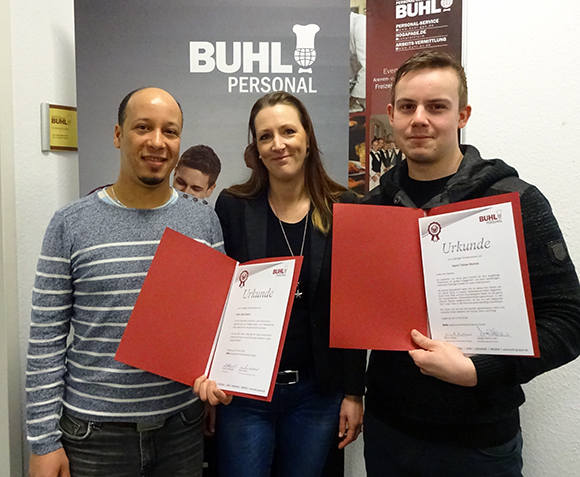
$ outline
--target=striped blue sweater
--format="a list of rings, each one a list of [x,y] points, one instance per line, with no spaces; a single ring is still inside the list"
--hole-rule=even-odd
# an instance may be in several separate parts
[[[61,447],[58,421],[64,405],[71,414],[83,419],[97,421],[146,421],[171,415],[196,400],[192,388],[128,366],[114,360],[115,353],[162,234],[167,226],[223,252],[222,231],[212,207],[181,193],[177,199],[158,209],[126,209],[113,204],[94,193],[59,210],[51,220],[44,239],[34,284],[26,384],[28,439],[35,454],[45,454]]]

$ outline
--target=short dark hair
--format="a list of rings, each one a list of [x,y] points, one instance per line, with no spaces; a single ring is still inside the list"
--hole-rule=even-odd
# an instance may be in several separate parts
[[[189,148],[183,153],[176,167],[176,169],[182,166],[192,169],[195,169],[209,176],[209,187],[214,186],[221,171],[221,163],[219,158],[211,147],[204,145],[197,145]]]
[[[129,93],[124,97],[119,105],[118,110],[117,124],[122,127],[126,117],[126,109],[129,101],[134,94],[142,90],[150,88],[151,87],[141,87],[134,90]],[[183,122],[183,111],[179,102],[174,98],[180,110],[181,114],[182,124]]]
[[[422,51],[415,54],[405,61],[399,68],[396,73],[395,79],[392,85],[391,98],[391,104],[395,104],[396,87],[400,80],[408,73],[425,69],[439,69],[450,68],[454,70],[458,76],[459,84],[458,95],[459,93],[459,106],[460,110],[466,107],[468,103],[468,93],[466,75],[464,69],[458,60],[452,55],[446,52],[440,51]]]

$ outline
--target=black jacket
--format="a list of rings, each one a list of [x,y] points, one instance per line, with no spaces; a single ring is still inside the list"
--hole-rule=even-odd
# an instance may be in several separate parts
[[[483,160],[473,146],[462,146],[464,157],[457,172],[448,182],[444,191],[427,202],[424,209],[455,202],[517,191],[520,197],[527,258],[540,352],[540,358],[480,355],[472,356],[477,371],[478,385],[472,388],[453,385],[422,374],[406,352],[373,351],[367,374],[367,411],[386,423],[406,433],[422,439],[440,441],[462,446],[484,447],[499,445],[513,438],[519,429],[519,407],[525,400],[520,384],[528,382],[537,375],[573,360],[580,352],[580,288],[574,267],[567,252],[563,237],[548,202],[538,189],[519,179],[515,170],[499,159]],[[401,185],[408,174],[407,161],[383,174],[380,186],[364,199],[365,203],[399,206],[415,207]]]
[[[364,374],[366,359],[366,351],[333,349],[329,348],[330,312],[331,233],[326,235],[315,229],[311,235],[310,246],[310,277],[309,304],[316,384],[320,392],[327,392],[342,389],[345,394],[364,395]],[[266,257],[267,217],[268,207],[267,192],[254,199],[240,199],[223,190],[216,202],[216,211],[222,225],[226,254],[239,262],[243,262]],[[344,200],[348,201],[350,196],[345,194]]]

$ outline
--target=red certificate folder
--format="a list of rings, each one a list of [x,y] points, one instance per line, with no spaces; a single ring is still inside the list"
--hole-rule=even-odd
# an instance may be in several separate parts
[[[334,204],[332,270],[330,347],[384,350],[409,350],[417,348],[410,336],[411,329],[415,329],[428,336],[428,319],[418,222],[419,218],[502,203],[511,202],[513,210],[516,235],[524,291],[535,356],[539,354],[527,263],[519,197],[517,192],[451,204],[434,208],[427,211],[410,208],[368,205]]]
[[[115,359],[131,366],[145,370],[188,385],[193,385],[196,378],[205,373],[228,295],[237,262],[223,254],[193,239],[167,228],[162,237],[118,349]],[[271,399],[293,301],[294,294],[290,293],[268,397],[234,392],[229,393],[266,401]],[[291,290],[296,290],[302,257],[285,257],[256,260],[246,264],[288,260],[296,260],[296,265]]]

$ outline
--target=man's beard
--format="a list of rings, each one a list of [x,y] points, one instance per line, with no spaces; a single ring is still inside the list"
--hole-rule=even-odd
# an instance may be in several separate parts
[[[139,177],[139,180],[145,184],[151,186],[157,185],[163,182],[165,178],[153,177]]]

